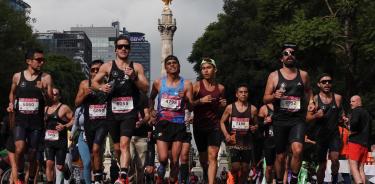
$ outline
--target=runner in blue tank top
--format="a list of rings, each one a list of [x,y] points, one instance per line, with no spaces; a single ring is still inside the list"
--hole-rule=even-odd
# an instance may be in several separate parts
[[[150,107],[153,121],[156,121],[157,145],[157,149],[159,158],[160,166],[158,169],[158,178],[156,183],[162,183],[168,161],[168,147],[171,147],[172,153],[170,177],[170,182],[174,184],[177,180],[179,163],[179,158],[182,146],[182,142],[184,138],[186,130],[185,123],[185,103],[192,104],[192,84],[191,82],[180,77],[180,64],[177,57],[171,55],[166,58],[164,64],[167,76],[154,81],[150,97],[151,104]],[[154,109],[155,99],[158,94],[158,106],[157,113]]]

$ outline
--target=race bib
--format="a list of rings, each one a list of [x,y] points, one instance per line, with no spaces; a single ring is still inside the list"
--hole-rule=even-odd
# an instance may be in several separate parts
[[[242,118],[232,117],[232,130],[239,131],[248,131],[249,129],[249,118]]]
[[[19,98],[18,101],[18,109],[21,113],[26,114],[37,114],[39,109],[39,103],[38,99],[34,98]]]
[[[106,114],[107,108],[106,104],[101,104],[97,105],[90,105],[89,108],[89,118],[92,119],[102,119],[106,118]]]
[[[283,111],[284,110],[291,112],[295,112],[300,110],[301,108],[301,101],[300,97],[288,96],[284,97],[280,100],[280,107]]]
[[[59,140],[59,132],[56,130],[46,130],[45,135],[45,140],[51,141],[55,141]]]
[[[133,98],[131,97],[117,97],[113,98],[111,103],[112,105],[112,112],[115,113],[125,113],[129,112],[134,109],[133,100]]]
[[[181,98],[177,96],[173,96],[165,94],[163,94],[161,98],[161,103],[160,103],[162,108],[170,110],[179,110],[181,107]]]

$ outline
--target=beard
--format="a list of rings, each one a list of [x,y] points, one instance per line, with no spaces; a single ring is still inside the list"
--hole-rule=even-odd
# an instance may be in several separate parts
[[[296,67],[296,62],[294,59],[292,62],[288,63],[284,62],[285,67],[289,68],[293,68]]]

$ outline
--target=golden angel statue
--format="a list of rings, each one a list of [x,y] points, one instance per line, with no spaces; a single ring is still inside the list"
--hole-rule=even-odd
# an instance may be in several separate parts
[[[167,6],[171,4],[172,0],[162,0],[165,4]]]

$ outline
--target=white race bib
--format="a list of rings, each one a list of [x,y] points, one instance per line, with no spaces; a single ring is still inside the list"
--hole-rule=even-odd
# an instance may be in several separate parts
[[[90,105],[89,108],[89,115],[90,119],[102,119],[106,118],[107,107],[106,104],[99,104],[97,105]]]
[[[177,96],[172,96],[164,94],[163,94],[161,98],[161,102],[160,104],[162,108],[170,110],[179,110],[181,107],[181,98]]]
[[[241,131],[248,131],[249,129],[249,120],[251,119],[247,118],[242,118],[232,117],[232,130]]]
[[[284,97],[280,100],[280,108],[287,111],[294,112],[299,111],[301,108],[301,101],[300,97],[288,96]]]
[[[112,112],[115,113],[125,113],[129,112],[134,109],[133,100],[133,98],[131,97],[117,97],[113,98],[111,103],[112,107]]]
[[[59,140],[59,132],[56,130],[46,130],[45,135],[45,140],[51,141],[55,141]]]
[[[26,114],[37,114],[39,109],[39,103],[38,99],[34,98],[19,98],[18,101],[18,109],[21,113]]]

